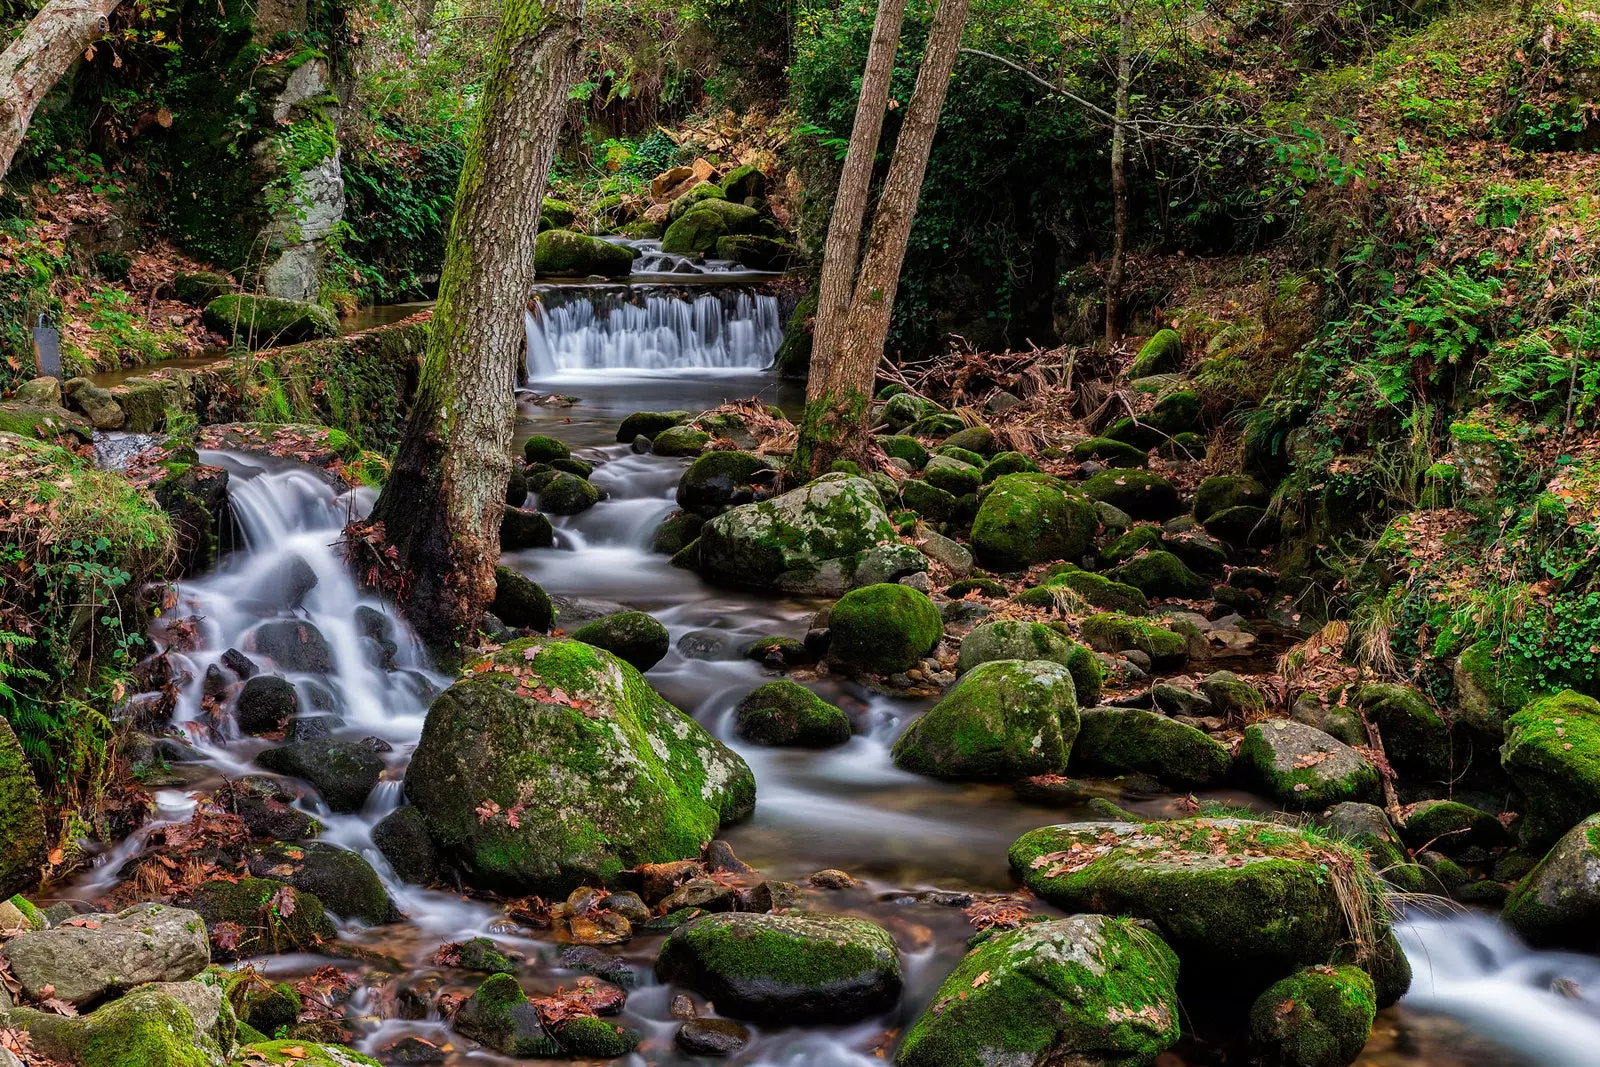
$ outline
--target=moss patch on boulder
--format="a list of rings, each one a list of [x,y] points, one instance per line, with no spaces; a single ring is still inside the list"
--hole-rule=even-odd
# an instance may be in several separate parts
[[[331,311],[314,304],[259,295],[229,294],[215,298],[203,309],[203,320],[207,327],[235,344],[253,348],[261,348],[292,344],[324,338],[336,338],[339,334],[338,320]]]
[[[1119,652],[1130,649],[1139,651],[1150,657],[1155,667],[1164,668],[1181,666],[1187,658],[1187,640],[1182,636],[1169,630],[1117,613],[1102,613],[1087,617],[1080,624],[1080,633],[1091,648],[1104,652]]]
[[[1182,511],[1182,502],[1176,487],[1164,477],[1147,471],[1122,470],[1101,472],[1082,484],[1082,492],[1091,499],[1111,504],[1135,519],[1166,520]]]
[[[1011,780],[1063,772],[1080,727],[1075,684],[1066,666],[1047,660],[999,660],[982,663],[964,675],[946,697],[906,729],[892,747],[894,762],[901,769],[937,777],[986,780]]]
[[[630,247],[564,229],[544,229],[536,237],[535,270],[539,276],[551,277],[624,276],[631,272],[634,253]]]
[[[1151,711],[1128,708],[1090,708],[1080,712],[1080,728],[1067,768],[1074,775],[1099,776],[1144,773],[1180,789],[1200,788],[1223,781],[1231,770],[1232,756],[1228,748],[1200,730]]]
[[[711,577],[756,586],[802,587],[829,578],[826,569],[831,565],[841,592],[847,581],[846,568],[860,552],[897,539],[876,489],[869,480],[831,473],[797,489],[765,501],[735,507],[706,522],[699,539],[700,567]]]
[[[908,670],[936,647],[943,634],[943,622],[938,609],[926,595],[908,586],[891,583],[880,583],[849,591],[835,604],[829,614],[829,659],[833,662],[861,670],[885,674]]]
[[[1511,716],[1507,723],[1506,741],[1501,750],[1502,767],[1523,795],[1522,818],[1514,828],[1525,847],[1545,847],[1556,841],[1572,827],[1600,808],[1600,703],[1569,690],[1535,701]]]
[[[1249,1015],[1250,1042],[1267,1062],[1285,1067],[1338,1067],[1356,1062],[1369,1039],[1377,1008],[1373,979],[1358,966],[1323,966],[1307,968],[1276,982],[1258,997]]]
[[[628,611],[605,616],[587,623],[571,633],[572,639],[609,651],[642,672],[647,671],[665,657],[670,648],[670,636],[665,626],[652,616],[644,612]]]
[[[1255,784],[1284,806],[1304,810],[1318,810],[1345,801],[1376,802],[1381,791],[1377,771],[1359,752],[1314,727],[1288,720],[1274,720],[1247,727],[1237,755],[1241,766]]]
[[[735,731],[738,736],[756,744],[820,748],[845,743],[851,736],[851,722],[841,709],[823,700],[806,687],[784,678],[756,688],[738,703],[735,715]]]
[[[1059,480],[1044,474],[1014,474],[1001,477],[986,486],[971,531],[972,550],[979,564],[995,571],[1018,571],[1040,562],[1077,559],[1087,552],[1100,521],[1091,503]]]

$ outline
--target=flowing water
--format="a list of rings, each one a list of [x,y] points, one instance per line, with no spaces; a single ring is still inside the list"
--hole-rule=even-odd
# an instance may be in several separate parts
[[[505,562],[531,575],[564,605],[562,625],[624,605],[654,613],[670,630],[674,648],[647,676],[663,695],[741,753],[755,771],[759,796],[754,817],[726,833],[741,858],[774,878],[798,881],[819,868],[842,867],[865,881],[858,889],[825,894],[815,906],[866,913],[887,925],[903,948],[907,993],[893,1014],[847,1028],[754,1028],[755,1042],[731,1062],[769,1067],[866,1067],[879,1064],[961,954],[971,930],[957,906],[964,893],[1010,890],[1005,851],[1020,832],[1074,813],[1028,806],[1002,786],[946,784],[895,770],[887,746],[923,703],[888,699],[832,677],[811,683],[852,715],[858,734],[845,746],[820,752],[749,747],[732,736],[730,711],[742,695],[773,676],[740,650],[762,635],[803,636],[815,602],[710,586],[647,549],[655,526],[672,511],[675,486],[688,461],[636,454],[614,439],[619,420],[637,409],[701,409],[753,393],[792,411],[802,396],[764,373],[757,343],[776,345],[776,312],[751,291],[619,294],[609,287],[565,290],[530,328],[530,362],[536,326],[558,378],[570,377],[580,398],[569,407],[522,405],[518,438],[549,432],[590,462],[609,497],[580,516],[558,519],[555,547],[508,554]],[[307,705],[338,716],[338,735],[389,744],[388,771],[359,814],[328,815],[313,797],[301,802],[325,820],[327,841],[358,851],[373,863],[407,919],[385,928],[344,924],[341,936],[392,962],[332,961],[365,977],[349,1009],[357,1047],[375,1055],[407,1034],[452,1047],[452,1063],[495,1063],[500,1059],[454,1037],[436,1011],[399,1011],[409,989],[470,993],[474,976],[435,967],[430,958],[442,942],[486,934],[526,959],[517,976],[534,995],[574,981],[550,935],[517,928],[492,904],[400,883],[371,843],[371,826],[402,801],[402,779],[432,693],[450,681],[434,672],[393,608],[357,590],[334,547],[345,521],[371,507],[370,492],[347,492],[299,464],[206,452],[203,461],[227,467],[243,545],[210,574],[181,584],[175,619],[194,614],[203,619],[187,650],[172,654],[186,677],[176,719],[188,725],[202,759],[191,768],[194,790],[246,772],[265,743],[206,720],[202,704],[205,672],[230,649],[249,650],[262,623],[293,616],[312,622],[329,640],[331,671],[289,675]],[[1457,914],[1409,916],[1400,936],[1417,975],[1408,999],[1381,1016],[1362,1063],[1387,1067],[1574,1065],[1600,1063],[1600,959],[1526,950],[1486,916]],[[674,1046],[670,988],[654,984],[650,966],[662,938],[646,935],[618,950],[639,972],[622,1020],[646,1035],[631,1064],[691,1063]],[[67,895],[80,901],[106,892],[149,828],[115,848]],[[158,792],[155,824],[185,820],[195,807],[189,789]],[[366,636],[375,611],[392,621],[398,650],[389,668]],[[258,962],[265,973],[296,977],[330,960],[288,955]],[[1156,815],[1171,812],[1168,800],[1110,793],[1117,802]],[[1212,1050],[1182,1047],[1163,1066],[1221,1062]],[[632,322],[672,334],[677,363],[668,359],[666,340],[634,337]],[[702,301],[713,301],[723,319],[711,331],[695,317]],[[752,336],[732,346],[730,322],[751,322]],[[712,358],[738,351],[745,364]]]

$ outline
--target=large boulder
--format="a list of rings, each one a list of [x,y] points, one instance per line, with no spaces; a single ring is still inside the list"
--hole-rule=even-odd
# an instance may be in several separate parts
[[[898,1000],[903,980],[895,942],[885,929],[866,919],[830,914],[791,912],[784,914],[741,913],[704,915],[675,930],[663,945],[655,967],[659,979],[684,985],[711,999],[720,1013],[738,1018],[779,1021],[788,1024],[847,1023],[890,1009]]]
[[[84,915],[75,924],[21,934],[5,942],[5,957],[27,996],[34,998],[52,996],[78,1006],[112,997],[143,983],[184,981],[200,973],[211,961],[204,922],[195,911],[157,904],[140,904],[116,913]],[[43,991],[53,986],[54,994]]]
[[[1525,847],[1547,847],[1580,821],[1600,809],[1600,702],[1569,690],[1532,702],[1506,720],[1506,740],[1501,750],[1502,767],[1523,795],[1522,816],[1515,829]]]
[[[1196,491],[1193,513],[1196,520],[1203,524],[1212,516],[1231,507],[1246,506],[1265,508],[1270,501],[1270,493],[1257,479],[1245,474],[1213,475],[1203,480]]]
[[[1357,695],[1357,702],[1380,731],[1386,759],[1401,775],[1437,782],[1450,780],[1455,771],[1450,734],[1446,723],[1416,688],[1394,684],[1371,684],[1361,688]]]
[[[247,867],[253,876],[283,880],[299,891],[314,894],[333,915],[374,925],[397,922],[402,916],[372,866],[356,852],[319,842],[276,843],[252,849],[246,856]]]
[[[665,657],[670,647],[670,636],[665,626],[649,614],[637,611],[626,611],[605,616],[587,623],[571,633],[572,638],[613,653],[641,672],[647,671]]]
[[[1315,727],[1290,720],[1274,720],[1246,727],[1238,755],[1241,768],[1257,786],[1284,806],[1304,810],[1320,810],[1345,801],[1374,802],[1379,799],[1380,783],[1377,771],[1362,754]]]
[[[271,658],[286,671],[327,674],[334,670],[334,652],[332,646],[318,628],[308,621],[297,619],[279,619],[262,623],[252,634],[255,650]]]
[[[713,515],[729,507],[750,503],[754,498],[753,483],[758,479],[769,483],[775,475],[770,461],[756,454],[735,450],[719,451],[703,454],[691,464],[680,479],[676,495],[677,504],[684,509],[706,515]]]
[[[1130,470],[1110,470],[1093,476],[1083,484],[1082,491],[1091,499],[1110,504],[1136,519],[1165,520],[1181,512],[1182,504],[1178,489],[1166,478],[1148,471]]]
[[[30,888],[38,882],[40,869],[46,860],[45,826],[43,816],[43,802],[27,759],[9,723],[0,717],[0,899]]]
[[[654,692],[635,669],[607,651],[576,641],[535,639],[511,642],[434,700],[407,773],[406,790],[437,845],[477,886],[548,895],[613,880],[626,868],[695,856],[719,828],[750,813],[754,805],[755,781],[744,761]]]
[[[406,805],[392,812],[373,827],[372,834],[373,843],[388,862],[395,875],[407,883],[427,885],[441,878],[444,865],[423,818],[414,806]]]
[[[228,1061],[215,1036],[197,1015],[211,1014],[212,1027],[221,1008],[221,990],[195,982],[145,985],[82,1016],[65,1016],[19,1007],[2,1014],[7,1027],[27,1031],[31,1052],[40,1057],[84,1067],[217,1067]]]
[[[495,569],[496,591],[489,611],[508,626],[548,631],[555,622],[556,610],[551,600],[542,587],[522,573],[502,564]]]
[[[1148,597],[1198,599],[1208,598],[1211,593],[1211,584],[1192,570],[1176,555],[1163,549],[1143,552],[1109,572],[1110,580],[1132,587]]]
[[[894,583],[879,583],[852,590],[835,603],[829,613],[829,657],[831,661],[856,669],[885,674],[908,670],[936,647],[943,634],[943,622],[938,609],[926,595],[911,587]]]
[[[298,711],[298,696],[294,685],[285,679],[271,675],[257,675],[246,681],[236,701],[235,716],[240,732],[251,735],[271,734],[283,730],[287,723]]]
[[[760,225],[760,215],[754,208],[715,199],[708,199],[697,203],[669,225],[662,239],[661,251],[688,256],[708,256],[715,252],[718,240],[728,236],[754,232]]]
[[[1343,1067],[1356,1062],[1369,1039],[1378,1005],[1373,979],[1357,966],[1323,966],[1307,968],[1276,982],[1258,997],[1249,1015],[1250,1040],[1262,1061],[1275,1067]]]
[[[1020,473],[999,477],[986,487],[970,533],[973,552],[980,565],[995,571],[1018,571],[1040,562],[1077,559],[1087,552],[1100,521],[1097,512],[1087,499],[1047,474]]]
[[[270,952],[313,951],[323,942],[334,940],[337,931],[319,899],[314,894],[302,892],[276,879],[249,878],[205,882],[188,893],[180,903],[201,916],[209,934],[213,958],[220,960],[243,958]]]
[[[1187,658],[1188,643],[1183,636],[1170,630],[1115,612],[1108,612],[1089,616],[1080,622],[1080,635],[1091,648],[1103,652],[1139,651],[1146,655],[1157,668],[1174,668],[1182,665]]]
[[[565,229],[545,229],[538,233],[536,240],[535,271],[541,277],[584,277],[592,275],[615,277],[630,274],[635,253],[629,246],[602,240]]]
[[[1075,775],[1098,776],[1144,773],[1180,789],[1200,788],[1221,782],[1231,770],[1232,757],[1228,748],[1200,730],[1153,711],[1131,708],[1090,708],[1080,712],[1080,728],[1067,769]]]
[[[961,675],[984,663],[997,660],[1048,660],[1066,667],[1073,677],[1078,705],[1083,708],[1097,703],[1101,695],[1104,673],[1098,658],[1087,648],[1067,639],[1049,625],[1021,620],[1003,619],[977,626],[961,641],[956,672]]]
[[[852,733],[849,719],[841,709],[824,701],[809,689],[791,680],[782,679],[758,687],[740,701],[735,712],[735,732],[740,737],[755,744],[820,748],[848,742]]]
[[[860,553],[897,538],[877,491],[866,479],[840,474],[824,476],[800,488],[765,501],[732,508],[706,523],[699,538],[699,565],[710,577],[755,586],[774,586],[799,592],[840,593],[847,587]]]
[[[945,698],[909,726],[893,746],[893,759],[900,769],[945,778],[1010,780],[1063,772],[1079,729],[1079,714],[1071,672],[1056,662],[1041,660],[1000,660],[982,664],[963,676]]]
[[[1588,952],[1600,944],[1600,814],[1588,816],[1566,833],[1515,889],[1505,903],[1503,918],[1516,932],[1531,944]]]
[[[523,1058],[545,1058],[560,1056],[561,1048],[544,1027],[537,1009],[529,1000],[515,977],[509,974],[493,974],[461,1006],[453,1020],[453,1027],[463,1035],[508,1056]]]
[[[337,337],[339,333],[338,321],[334,314],[318,305],[260,295],[228,294],[216,298],[206,305],[202,317],[207,327],[232,342],[254,348],[292,344],[316,339]]]
[[[257,756],[257,762],[267,770],[304,780],[316,788],[329,809],[335,812],[359,812],[384,770],[384,762],[371,746],[359,742],[322,738],[302,741],[265,750]]]
[[[1178,1039],[1180,1029],[1176,983],[1180,960],[1160,938],[1135,921],[1098,915],[1075,915],[995,933],[968,954],[944,981],[930,1006],[909,1030],[896,1056],[897,1067],[988,1067],[1043,1064],[1147,1065]]]
[[[1078,822],[1040,828],[1022,835],[1008,851],[1012,869],[1031,890],[1061,909],[1131,916],[1153,922],[1186,965],[1242,976],[1259,974],[1271,981],[1301,967],[1335,961],[1354,944],[1381,945],[1388,936],[1378,909],[1360,912],[1353,930],[1345,901],[1383,893],[1360,853],[1336,842],[1278,823],[1228,818],[1196,818],[1144,824],[1119,821]]]
[[[255,838],[279,841],[297,841],[316,837],[324,827],[314,816],[293,807],[296,797],[279,778],[265,775],[244,775],[228,781],[213,794],[219,805],[242,820]]]
[[[1148,339],[1140,349],[1128,371],[1129,381],[1160,374],[1167,374],[1178,370],[1182,363],[1182,339],[1175,330],[1164,328]]]

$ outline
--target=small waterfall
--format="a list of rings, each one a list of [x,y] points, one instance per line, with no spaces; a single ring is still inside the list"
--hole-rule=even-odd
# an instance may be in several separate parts
[[[537,291],[525,318],[529,378],[537,381],[565,373],[622,372],[656,372],[686,370],[760,371],[770,367],[783,336],[778,297],[745,286],[721,286],[700,288],[661,286],[553,286]]]

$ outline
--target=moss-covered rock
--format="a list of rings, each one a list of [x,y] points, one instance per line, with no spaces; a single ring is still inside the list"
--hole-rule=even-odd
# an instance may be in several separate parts
[[[1133,444],[1107,437],[1094,437],[1077,442],[1073,447],[1072,452],[1074,458],[1081,461],[1094,460],[1111,467],[1129,469],[1143,467],[1148,459],[1147,452]]]
[[[1249,719],[1265,712],[1265,700],[1257,688],[1231,671],[1215,671],[1201,679],[1199,688],[1211,703],[1216,714],[1237,719]]]
[[[205,921],[210,938],[213,959],[226,960],[276,952],[312,951],[325,941],[332,941],[337,933],[320,900],[313,894],[302,892],[277,879],[245,878],[235,881],[210,881],[198,886],[180,903],[198,913]]]
[[[238,1019],[260,1033],[271,1034],[296,1022],[303,1005],[303,999],[288,982],[273,983],[253,972],[245,972],[226,983],[226,996]]]
[[[62,407],[19,403],[0,403],[0,432],[11,433],[37,440],[54,442],[66,437],[65,445],[84,444],[92,442],[95,427],[89,420]],[[119,422],[119,428],[127,422],[125,412]]]
[[[1406,812],[1401,834],[1406,843],[1416,849],[1430,849],[1453,855],[1470,850],[1498,849],[1510,846],[1513,842],[1511,835],[1494,815],[1458,801],[1436,799],[1418,802]]]
[[[1016,474],[1000,477],[986,487],[970,535],[975,557],[982,566],[999,571],[1017,571],[1040,562],[1078,559],[1088,550],[1100,520],[1090,502],[1051,476],[1040,474]]]
[[[494,974],[483,981],[475,992],[463,1003],[452,1021],[455,1031],[505,1055],[522,1058],[546,1058],[559,1056],[562,1048],[546,1030],[535,1007],[528,999],[515,977],[509,974]]]
[[[576,641],[526,640],[510,643],[433,701],[406,777],[406,790],[437,844],[478,886],[548,894],[612,880],[624,868],[695,856],[720,827],[749,814],[754,804],[755,780],[742,760],[654,692],[634,668],[607,652]]]
[[[737,203],[743,203],[748,197],[765,197],[767,190],[767,176],[756,166],[749,164],[743,164],[733,168],[722,179],[720,186],[724,199]]]
[[[787,270],[799,260],[799,250],[789,242],[777,238],[756,234],[738,234],[718,238],[714,247],[715,258],[731,261],[751,270],[776,272]]]
[[[677,220],[695,206],[706,200],[728,200],[720,186],[708,181],[701,181],[673,199],[669,206],[668,217],[669,223]]]
[[[697,456],[703,453],[712,440],[711,434],[692,425],[671,426],[663,430],[654,437],[651,450],[653,454],[668,457],[680,457]]]
[[[1321,824],[1337,839],[1367,853],[1369,865],[1379,877],[1404,892],[1422,893],[1432,888],[1422,869],[1410,860],[1400,839],[1383,809],[1374,805],[1355,802],[1343,802],[1330,808]]]
[[[372,867],[359,853],[320,842],[277,843],[255,847],[245,857],[250,874],[259,878],[271,877],[286,882],[301,892],[315,895],[329,913],[375,926],[398,921],[403,917]]]
[[[841,592],[847,584],[846,568],[860,552],[897,539],[877,491],[868,480],[832,473],[773,499],[732,508],[706,523],[699,538],[699,564],[709,576],[743,584],[798,589],[822,588],[831,580]]]
[[[587,623],[570,634],[573,639],[609,651],[642,672],[648,671],[665,657],[670,647],[670,636],[665,626],[652,616],[644,612],[628,611],[605,616]]]
[[[930,413],[926,413],[914,423],[907,427],[905,432],[911,435],[942,441],[965,429],[966,425],[960,417],[952,413],[940,411],[935,411]]]
[[[616,434],[616,440],[623,443],[630,443],[638,437],[644,437],[648,440],[653,440],[660,432],[688,421],[692,413],[685,410],[662,411],[636,411],[623,419]]]
[[[523,444],[524,459],[530,463],[548,463],[555,458],[571,458],[571,449],[567,444],[554,437],[542,434],[532,434]]]
[[[503,510],[500,531],[502,551],[517,551],[530,548],[551,547],[554,543],[554,530],[549,518],[535,510],[509,506]]]
[[[705,520],[704,516],[692,512],[679,510],[668,516],[656,530],[651,540],[651,552],[671,556],[676,554],[698,537]]]
[[[1231,507],[1244,505],[1265,508],[1270,500],[1270,493],[1256,478],[1242,474],[1210,476],[1201,482],[1196,493],[1193,513],[1197,521],[1203,524],[1212,516]]]
[[[202,315],[205,325],[234,344],[254,348],[264,348],[339,336],[338,319],[328,310],[317,305],[259,295],[227,294],[216,298],[206,305]]]
[[[1591,952],[1600,942],[1600,814],[1588,816],[1566,833],[1515,889],[1505,903],[1503,919],[1530,944]]]
[[[1135,773],[1149,775],[1180,789],[1200,788],[1223,781],[1231,770],[1232,757],[1228,748],[1201,731],[1156,712],[1129,708],[1089,708],[1080,713],[1080,728],[1067,768],[1074,775],[1107,776]]]
[[[1316,728],[1288,720],[1275,720],[1247,727],[1238,754],[1241,768],[1249,775],[1253,783],[1286,807],[1317,810],[1345,801],[1373,802],[1379,799],[1379,780],[1376,770],[1360,753]]]
[[[1277,541],[1280,535],[1280,525],[1276,517],[1263,508],[1250,505],[1240,505],[1213,513],[1204,523],[1205,531],[1226,544],[1236,547],[1264,547]]]
[[[381,1067],[377,1061],[341,1045],[297,1039],[283,1039],[244,1045],[238,1050],[235,1062],[271,1064],[275,1067]]]
[[[900,502],[920,517],[931,522],[944,522],[954,517],[960,506],[960,500],[955,495],[928,482],[916,479],[908,479],[899,484]]]
[[[1045,660],[999,660],[983,663],[966,673],[943,699],[902,733],[893,746],[894,763],[901,769],[937,777],[988,780],[1010,780],[1063,772],[1079,728],[1079,714],[1073,675],[1061,664]]]
[[[962,675],[984,663],[997,660],[1048,660],[1066,667],[1076,645],[1045,624],[1018,620],[999,620],[978,625],[961,642],[956,672]]]
[[[204,308],[216,299],[233,291],[235,285],[228,276],[216,272],[196,271],[175,274],[173,282],[174,292],[179,300],[196,307]]]
[[[1173,373],[1181,368],[1183,355],[1181,338],[1173,329],[1162,329],[1148,339],[1140,349],[1127,375],[1131,381],[1156,375]]]
[[[629,247],[565,229],[544,229],[536,237],[535,268],[537,275],[545,277],[585,277],[593,275],[608,277],[625,276],[631,272],[635,252]]]
[[[0,897],[6,897],[31,888],[37,883],[46,858],[46,831],[43,815],[43,801],[25,754],[9,723],[0,718]]]
[[[1499,650],[1493,641],[1480,640],[1465,648],[1457,658],[1451,671],[1455,698],[1454,707],[1458,722],[1462,723],[1493,744],[1500,744],[1504,738],[1507,719],[1534,699],[1538,692],[1531,671],[1517,658]]]
[[[496,593],[490,607],[490,612],[510,627],[548,631],[554,623],[556,615],[554,605],[542,587],[520,572],[502,565],[496,567]]]
[[[1395,769],[1404,775],[1436,782],[1451,778],[1462,769],[1454,766],[1450,734],[1447,725],[1418,690],[1409,686],[1389,684],[1373,684],[1362,687],[1357,696],[1357,702],[1380,731],[1386,758]]]
[[[1142,553],[1113,569],[1108,576],[1113,580],[1135,588],[1147,596],[1192,599],[1210,598],[1211,584],[1192,571],[1173,553],[1161,549]]]
[[[855,589],[844,595],[832,608],[829,615],[829,658],[833,662],[861,670],[886,674],[910,669],[935,648],[943,634],[943,622],[938,609],[926,595],[908,586],[890,583],[880,583]]]
[[[819,748],[845,743],[851,736],[851,722],[841,709],[823,700],[806,687],[786,679],[759,686],[740,701],[735,712],[735,731],[738,736],[756,744]]]
[[[753,485],[758,481],[770,482],[774,475],[772,463],[764,457],[744,451],[728,450],[707,453],[695,459],[680,479],[675,497],[680,507],[709,517],[729,507],[750,503],[754,497]]]
[[[1043,588],[1068,590],[1085,603],[1102,611],[1120,612],[1130,615],[1144,615],[1149,611],[1148,601],[1144,591],[1134,585],[1100,574],[1069,566],[1048,577]]]
[[[373,843],[389,863],[396,876],[409,884],[428,885],[441,879],[444,865],[420,812],[413,806],[407,805],[399,808],[378,822],[372,830]]]
[[[1148,471],[1122,470],[1101,472],[1082,484],[1082,492],[1091,499],[1108,503],[1136,519],[1164,520],[1180,513],[1182,504],[1177,488],[1166,478]]]
[[[991,1067],[998,1064],[1082,1063],[1146,1067],[1178,1039],[1177,957],[1159,937],[1134,921],[1097,915],[1075,915],[995,934],[967,955],[942,984],[931,1005],[909,1030],[895,1059],[899,1067]]]
[[[296,742],[264,750],[255,757],[261,766],[276,773],[298,778],[314,786],[328,807],[335,812],[354,812],[360,810],[385,769],[384,761],[369,746],[355,741],[321,738]]]
[[[1361,930],[1352,930],[1340,899],[1345,892],[1382,893],[1363,858],[1353,849],[1282,824],[1229,818],[1198,818],[1142,824],[1116,821],[1079,822],[1040,828],[1023,835],[1009,849],[1011,869],[1039,896],[1069,912],[1081,910],[1143,918],[1154,923],[1188,968],[1225,971],[1235,983],[1250,975],[1281,976],[1296,968],[1339,958],[1353,941],[1377,944],[1388,934],[1377,917]]]
[[[1080,634],[1090,647],[1100,652],[1119,652],[1130,649],[1139,651],[1150,657],[1154,665],[1163,669],[1181,666],[1187,660],[1187,642],[1184,637],[1171,631],[1119,613],[1101,613],[1085,618],[1080,625]]]
[[[904,460],[919,471],[927,462],[929,458],[928,450],[915,438],[908,435],[894,435],[875,437],[875,442],[888,456]]]
[[[1516,825],[1516,832],[1525,847],[1547,847],[1590,814],[1600,810],[1600,703],[1569,690],[1532,702],[1507,720],[1506,740],[1501,750],[1502,767],[1523,795],[1522,818]]]
[[[1359,966],[1320,966],[1307,968],[1278,981],[1260,995],[1249,1013],[1250,1042],[1266,1063],[1279,1067],[1344,1067],[1357,1061],[1369,1038],[1377,1009],[1374,982]]]
[[[977,467],[945,455],[935,455],[930,457],[922,472],[925,481],[957,497],[976,492],[981,482],[982,471]]]
[[[628,1055],[638,1047],[643,1037],[638,1030],[604,1019],[592,1016],[583,1016],[569,1019],[554,1026],[552,1033],[566,1056],[583,1059],[611,1059]]]
[[[574,474],[566,472],[557,472],[554,477],[548,480],[538,492],[540,510],[555,515],[574,515],[586,510],[599,501],[602,495],[599,489],[587,480]]]
[[[886,930],[869,920],[832,914],[791,912],[786,914],[707,914],[675,930],[663,945],[655,967],[660,980],[682,984],[713,1000],[720,1013],[738,1018],[780,1021],[791,1024],[850,1022],[893,1007],[901,990],[901,971],[895,943]]]
[[[708,199],[697,203],[670,224],[662,238],[662,251],[670,253],[691,256],[708,256],[715,252],[718,240],[728,236],[755,232],[760,224],[760,215],[755,209],[717,199]]]
[[[1036,463],[1021,452],[1007,451],[996,454],[983,468],[982,480],[985,484],[1005,475],[1020,473],[1038,473],[1039,469]]]
[[[86,1015],[69,1017],[18,1007],[5,1013],[8,1027],[27,1031],[34,1054],[81,1067],[218,1067],[227,1061],[223,1050],[171,984],[142,986]],[[220,1004],[221,994],[193,983],[212,1005]]]
[[[993,454],[996,444],[995,434],[987,426],[980,424],[960,429],[946,437],[943,443],[945,447],[960,448],[985,456]]]

